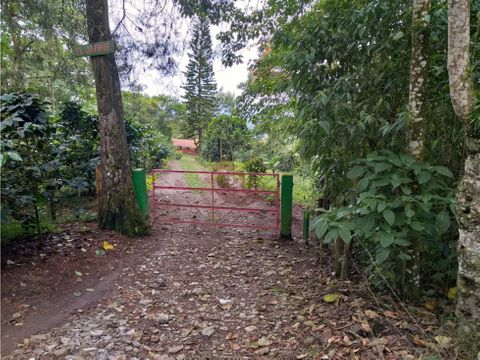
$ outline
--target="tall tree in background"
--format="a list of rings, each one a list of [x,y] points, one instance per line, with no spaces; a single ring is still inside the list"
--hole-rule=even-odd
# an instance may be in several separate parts
[[[120,84],[116,62],[113,54],[91,57],[95,81],[99,121],[100,139],[101,177],[101,190],[99,194],[99,224],[101,228],[113,229],[129,236],[146,234],[148,230],[148,224],[140,211],[134,195],[127,141],[123,119],[123,109]],[[111,35],[109,27],[108,6],[107,0],[86,0],[87,25],[90,43],[111,40]]]
[[[407,146],[409,154],[418,160],[422,160],[424,143],[424,136],[426,124],[427,97],[428,53],[428,31],[429,23],[428,18],[431,5],[431,0],[413,0],[412,19],[412,41],[410,71],[410,79],[408,104],[409,120]],[[408,255],[412,258],[406,263],[402,273],[402,292],[413,298],[417,298],[420,288],[420,257],[421,247],[420,238],[410,239],[412,244]]]
[[[197,139],[199,147],[202,140],[202,134],[206,129],[215,109],[216,83],[214,79],[212,45],[210,33],[210,21],[204,16],[200,16],[194,21],[193,35],[190,46],[189,61],[185,74],[186,78],[186,84],[184,85],[187,114],[187,126],[189,136]]]
[[[460,318],[462,323],[459,329],[461,333],[478,337],[473,342],[476,346],[475,351],[480,351],[478,334],[480,334],[480,131],[478,127],[479,118],[470,120],[472,111],[473,93],[470,64],[470,0],[448,0],[448,66],[450,91],[453,108],[458,118],[464,122],[466,130],[466,158],[463,177],[459,189],[457,197],[457,217],[459,225],[458,256],[459,267],[457,283],[459,297],[457,307],[457,314]]]

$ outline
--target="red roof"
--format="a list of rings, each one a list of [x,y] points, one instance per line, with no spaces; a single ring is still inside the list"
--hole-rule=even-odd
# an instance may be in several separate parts
[[[195,149],[197,148],[195,144],[194,140],[190,139],[172,139],[172,141],[173,145],[178,147]]]

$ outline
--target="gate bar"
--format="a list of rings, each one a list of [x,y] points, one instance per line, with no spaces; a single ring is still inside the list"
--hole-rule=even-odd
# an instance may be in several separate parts
[[[254,208],[232,207],[211,206],[207,205],[197,205],[183,204],[161,203],[157,203],[157,205],[167,207],[177,207],[198,208],[205,209],[226,210],[243,211],[250,212],[248,211],[255,212],[263,212],[261,211],[270,212],[277,212],[277,209],[271,208]]]
[[[254,225],[247,224],[229,223],[216,223],[200,221],[177,220],[173,219],[165,219],[166,221],[162,223],[166,225],[171,224],[191,224],[206,225],[222,227],[241,227],[254,229],[265,230],[277,230],[277,228],[275,227],[258,226]]]
[[[158,189],[175,190],[184,190],[193,191],[198,190],[202,191],[223,192],[221,191],[229,192],[233,192],[254,193],[266,193],[273,194],[277,192],[275,191],[261,190],[247,190],[243,189],[221,188],[212,188],[214,189],[207,187],[192,187],[170,186],[156,186],[155,184],[154,188]]]
[[[159,173],[163,172],[170,173],[187,173],[208,174],[227,175],[254,176],[266,176],[277,177],[280,175],[277,173],[254,173],[236,172],[216,171],[218,172],[212,171],[206,171],[184,170],[179,170],[159,169],[154,169],[150,172],[155,173]]]

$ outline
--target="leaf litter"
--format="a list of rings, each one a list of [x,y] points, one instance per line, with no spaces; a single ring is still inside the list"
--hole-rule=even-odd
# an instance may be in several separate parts
[[[417,359],[426,354],[451,354],[452,344],[449,337],[442,333],[435,314],[427,309],[410,314],[404,311],[388,294],[372,294],[363,283],[342,282],[333,278],[330,271],[330,254],[324,250],[308,248],[301,242],[279,242],[271,236],[253,231],[197,229],[191,226],[164,226],[148,238],[142,240],[142,246],[134,249],[126,247],[122,251],[132,258],[128,265],[119,268],[119,276],[111,293],[98,302],[97,306],[87,308],[70,316],[64,325],[26,339],[8,358],[46,357],[71,355],[98,358],[104,357],[121,358],[122,354],[129,358],[173,359],[194,358],[313,359]],[[92,292],[93,288],[83,288],[87,292]],[[82,296],[82,292],[75,292],[75,296]]]

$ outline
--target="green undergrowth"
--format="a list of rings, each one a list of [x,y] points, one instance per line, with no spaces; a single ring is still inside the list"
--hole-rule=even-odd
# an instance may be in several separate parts
[[[56,218],[53,220],[46,204],[40,204],[39,209],[39,213],[40,233],[51,233],[59,231],[58,225],[75,221],[84,222],[97,221],[96,210],[96,203],[95,198],[89,197],[69,197],[61,200],[56,206]],[[2,246],[10,242],[38,234],[38,230],[35,226],[25,227],[20,223],[8,217],[7,222],[1,223],[1,244]]]
[[[35,227],[31,227],[25,228],[20,223],[16,222],[9,222],[1,225],[1,244],[2,246],[8,243],[13,240],[20,239],[27,237],[32,236],[37,234],[37,230]],[[48,233],[56,231],[56,224],[52,222],[47,219],[41,219],[40,224],[40,228],[42,233],[48,232]]]
[[[238,172],[243,171],[242,168],[242,163],[239,161],[235,161],[233,162],[224,160],[220,162],[213,162],[205,160],[206,159],[199,158],[198,161],[202,166],[211,170],[212,171],[233,171]]]
[[[311,180],[296,174],[293,174],[293,202],[298,205],[305,207],[313,207],[315,204],[315,200],[318,196],[315,195],[314,187]],[[276,187],[276,181],[271,177],[263,177],[259,182],[258,188],[268,190],[274,191]]]

